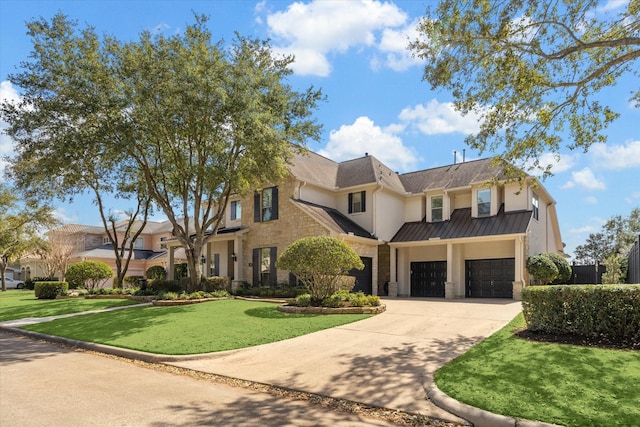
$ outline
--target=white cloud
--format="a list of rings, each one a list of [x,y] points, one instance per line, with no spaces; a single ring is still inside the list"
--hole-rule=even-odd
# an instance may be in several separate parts
[[[7,165],[7,162],[1,158],[13,154],[15,149],[15,143],[12,138],[11,138],[2,131],[8,126],[5,122],[0,122],[0,182],[4,180],[4,171]],[[17,90],[15,89],[10,81],[2,81],[0,84],[0,103],[4,102],[17,103],[19,102],[21,98]]]
[[[585,203],[591,205],[595,205],[598,203],[598,199],[596,197],[592,196],[589,196],[585,198]]]
[[[539,167],[529,172],[535,175],[537,171],[541,172],[540,167],[543,171],[548,165],[551,165],[551,173],[555,174],[567,171],[575,166],[577,159],[575,155],[567,154],[544,153],[543,155],[539,156]],[[528,170],[529,168],[534,167],[532,161],[526,163],[524,167]]]
[[[466,134],[474,133],[479,131],[480,123],[480,116],[472,112],[464,116],[456,110],[452,102],[439,103],[435,98],[427,104],[420,104],[413,107],[408,107],[402,110],[399,116],[400,120],[405,123],[417,128],[421,132],[426,135],[444,134],[456,132]]]
[[[575,184],[589,190],[605,190],[606,186],[604,182],[597,179],[589,167],[583,169],[572,173],[572,184],[570,184],[571,181],[564,185],[563,188],[572,188]]]
[[[398,30],[390,28],[383,29],[381,40],[378,46],[379,51],[386,53],[385,64],[387,67],[395,71],[403,71],[412,66],[423,64],[424,60],[413,56],[408,47],[410,41],[418,39],[420,35],[417,28],[420,20],[415,20],[407,26]]]
[[[392,169],[400,171],[413,170],[420,160],[418,154],[412,149],[403,145],[402,139],[394,133],[399,129],[395,125],[385,128],[375,125],[370,118],[364,116],[356,119],[352,125],[342,125],[339,130],[331,130],[329,140],[324,150],[319,150],[319,154],[326,156],[334,160],[339,161],[361,157],[366,153],[373,155]]]
[[[593,155],[597,165],[602,168],[609,169],[622,169],[627,168],[640,167],[640,140],[631,140],[622,145],[617,145],[595,144],[590,148],[590,153]]]
[[[78,222],[78,220],[77,216],[74,216],[67,214],[65,207],[58,207],[56,208],[55,208],[52,214],[54,218],[63,224],[69,224],[73,223]]]
[[[640,192],[634,192],[629,196],[625,198],[625,201],[629,204],[635,204],[637,199],[640,199]]]
[[[294,2],[284,10],[268,14],[266,20],[272,38],[279,51],[296,54],[296,61],[290,66],[297,74],[308,74],[326,76],[332,71],[326,56],[331,52],[345,53],[349,48],[375,46],[376,33],[390,27],[403,26],[408,16],[393,3],[376,1],[320,1],[316,0],[308,3]],[[304,63],[307,58],[313,59],[315,67]],[[327,63],[319,68],[317,64]]]
[[[580,228],[573,228],[569,229],[570,234],[571,233],[584,234],[589,233],[593,233],[599,230],[600,228],[601,227],[590,226],[592,225],[588,225]]]

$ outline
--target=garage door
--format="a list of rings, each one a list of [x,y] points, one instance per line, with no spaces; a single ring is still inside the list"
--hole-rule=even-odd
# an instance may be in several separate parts
[[[370,257],[360,257],[364,265],[364,269],[362,270],[352,269],[349,273],[350,276],[354,276],[356,279],[355,285],[352,292],[356,292],[361,291],[366,294],[371,295],[372,293],[372,273],[373,259]]]
[[[410,266],[411,268],[411,297],[445,297],[445,286],[447,269],[447,265],[446,261],[436,261],[434,262],[412,262]]]
[[[470,260],[466,260],[466,296],[476,298],[513,298],[513,283],[515,276],[515,258],[505,258],[506,259]]]

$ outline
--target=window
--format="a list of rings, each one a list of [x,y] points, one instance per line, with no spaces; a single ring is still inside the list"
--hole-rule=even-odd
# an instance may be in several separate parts
[[[431,198],[431,222],[439,222],[443,220],[443,196],[436,196]]]
[[[254,222],[264,222],[278,219],[278,187],[270,187],[254,193]]]
[[[275,247],[268,247],[264,248],[257,248],[253,250],[253,285],[261,284],[263,285],[276,284],[277,278],[275,264],[277,252]]]
[[[212,276],[219,276],[220,274],[220,254],[218,253],[214,253],[210,260],[210,268],[209,275]]]
[[[241,202],[239,201],[233,201],[231,202],[230,211],[230,219],[233,220],[237,220],[241,219]]]
[[[167,238],[168,237],[161,237],[160,240],[160,249],[167,249],[167,244],[161,242],[166,242]]]
[[[359,192],[349,193],[348,198],[349,207],[348,208],[348,213],[360,213],[366,211],[366,192],[364,191]]]
[[[533,218],[537,220],[538,220],[539,216],[539,201],[538,197],[534,192],[532,198],[532,202]]]
[[[491,197],[491,189],[481,189],[477,191],[477,216],[486,216],[490,215]]]
[[[105,244],[109,244],[111,243],[111,239],[108,237],[103,237],[102,243]]]
[[[143,249],[144,247],[144,239],[142,238],[137,238],[134,242],[133,249]]]

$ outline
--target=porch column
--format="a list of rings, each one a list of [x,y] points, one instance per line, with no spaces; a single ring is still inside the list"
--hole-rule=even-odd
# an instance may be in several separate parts
[[[234,239],[234,252],[236,255],[236,259],[233,263],[234,277],[232,284],[232,289],[237,289],[242,283],[245,279],[243,274],[244,270],[242,266],[244,265],[243,252],[243,241],[241,236],[236,236]]]
[[[204,266],[203,277],[209,277],[211,269],[212,244],[210,241],[206,243],[206,253],[205,257],[206,261]]]
[[[395,247],[390,247],[390,279],[387,292],[388,296],[393,297],[397,297],[398,292],[397,273],[397,253],[398,249]]]
[[[514,240],[515,250],[514,249],[515,257],[515,267],[513,287],[513,299],[518,301],[521,300],[521,293],[524,286],[524,271],[525,267],[524,252],[524,240],[525,242],[524,236],[519,236]]]
[[[452,299],[456,297],[455,292],[455,288],[453,278],[454,272],[453,245],[450,241],[447,244],[447,280],[445,283],[445,299]]]
[[[174,280],[174,255],[175,247],[173,246],[168,246],[168,253],[167,274],[167,280]]]

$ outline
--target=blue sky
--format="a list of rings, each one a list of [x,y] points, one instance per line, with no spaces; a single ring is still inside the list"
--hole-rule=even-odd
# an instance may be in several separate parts
[[[86,0],[64,1],[0,0],[0,98],[17,99],[20,91],[6,80],[32,48],[26,33],[25,22],[41,16],[50,19],[58,10],[79,21],[95,27],[98,33],[112,35],[122,40],[135,39],[142,30],[149,30],[169,35],[183,30],[186,24],[193,22],[193,11],[211,16],[209,24],[215,39],[232,40],[235,30],[242,35],[270,39],[275,52],[295,53],[294,73],[288,82],[300,91],[311,85],[322,88],[328,100],[320,105],[315,117],[324,125],[322,141],[309,144],[311,149],[337,161],[359,157],[368,152],[399,172],[419,170],[452,163],[454,150],[460,153],[466,148],[466,160],[490,156],[490,151],[481,155],[465,146],[464,137],[478,128],[476,117],[462,117],[451,108],[452,97],[446,92],[435,92],[421,79],[423,63],[413,59],[406,49],[407,39],[415,36],[415,24],[424,13],[428,2],[420,1],[241,1],[147,1],[143,0],[97,1]],[[640,111],[627,102],[631,91],[637,88],[637,81],[628,76],[597,96],[622,115],[607,131],[608,144],[593,146],[588,153],[564,150],[560,163],[554,167],[555,175],[542,183],[556,200],[562,235],[568,254],[592,232],[599,231],[603,223],[613,215],[627,216],[633,208],[640,206]],[[100,219],[90,197],[77,197],[74,203],[56,203],[57,215],[65,222],[99,225]],[[5,134],[0,138],[0,156],[12,155],[13,143]],[[625,1],[602,1],[602,11],[613,13],[626,5]],[[126,208],[113,202],[112,210]]]

